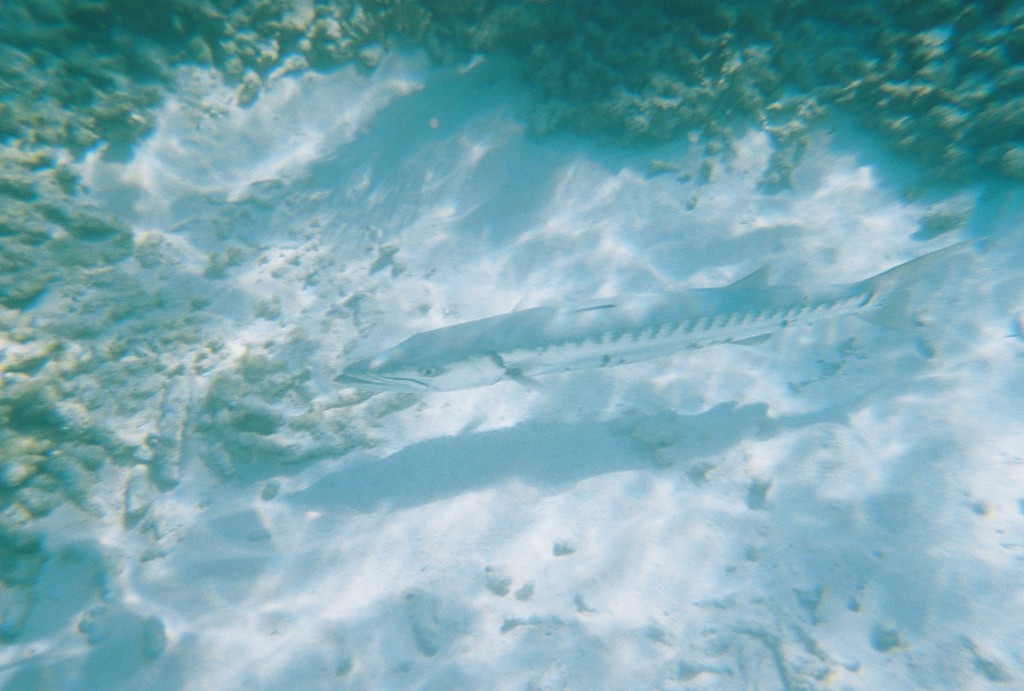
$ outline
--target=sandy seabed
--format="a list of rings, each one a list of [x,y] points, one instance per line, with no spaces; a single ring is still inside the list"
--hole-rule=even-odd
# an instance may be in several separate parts
[[[110,424],[123,439],[173,438],[165,470],[154,473],[152,459],[107,469],[93,489],[94,516],[63,508],[44,520],[51,557],[40,572],[23,634],[0,650],[0,682],[7,688],[205,689],[370,688],[985,688],[1023,683],[1024,584],[1024,214],[1019,193],[986,189],[928,193],[912,202],[900,195],[914,174],[846,127],[821,125],[794,176],[794,189],[768,196],[758,188],[773,148],[764,132],[748,131],[708,167],[689,141],[640,152],[603,148],[569,136],[532,139],[521,126],[525,92],[491,59],[438,70],[416,56],[390,56],[371,77],[354,70],[279,79],[247,110],[209,73],[189,67],[159,116],[157,128],[126,163],[87,159],[83,181],[91,202],[131,220],[136,251],[120,268],[156,294],[196,305],[198,332],[177,363],[138,386],[159,392],[159,416],[133,415],[127,392],[110,392]],[[724,285],[768,263],[775,283],[805,285],[852,282],[972,235],[989,238],[979,253],[922,278],[905,331],[848,318],[785,331],[756,347],[722,346],[618,368],[548,378],[535,390],[511,382],[451,393],[360,395],[333,382],[345,364],[427,329],[547,302]],[[967,210],[965,226],[922,241],[920,221],[936,203]],[[34,309],[60,311],[56,296]]]

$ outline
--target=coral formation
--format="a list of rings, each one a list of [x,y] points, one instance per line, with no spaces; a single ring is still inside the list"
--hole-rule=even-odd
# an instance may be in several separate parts
[[[14,2],[0,32],[7,99],[0,106],[0,134],[25,146],[55,146],[79,153],[102,142],[115,154],[152,128],[150,112],[178,63],[213,64],[238,90],[239,104],[252,104],[267,80],[306,69],[327,70],[353,62],[372,70],[385,50],[397,43],[422,46],[438,61],[462,60],[474,53],[511,53],[522,65],[522,74],[537,87],[537,99],[529,121],[537,133],[569,129],[619,143],[662,141],[692,132],[714,139],[729,127],[762,124],[779,140],[780,160],[765,182],[768,188],[785,187],[787,166],[798,156],[800,130],[824,108],[851,113],[898,149],[913,154],[935,168],[936,178],[964,179],[979,171],[1019,179],[1022,174],[1024,55],[1024,10],[1013,2],[860,3],[843,7],[791,2],[619,2],[504,2],[493,0],[352,2],[273,1],[157,3],[143,12],[119,2],[67,2],[51,4]],[[31,183],[5,176],[0,191],[14,197],[31,195]]]
[[[852,114],[897,149],[921,159],[939,180],[965,180],[978,173],[1020,178],[1024,118],[1020,92],[1024,10],[1012,2],[980,3],[859,3],[844,7],[792,2],[656,2],[652,3],[580,2],[499,3],[477,11],[480,16],[438,14],[435,20],[463,51],[509,51],[526,64],[523,73],[541,92],[530,123],[539,133],[563,127],[619,142],[661,141],[694,131],[711,138],[730,126],[762,123],[778,141],[780,160],[765,182],[769,189],[783,188],[799,142],[800,130],[824,108]],[[779,113],[794,113],[781,123]]]

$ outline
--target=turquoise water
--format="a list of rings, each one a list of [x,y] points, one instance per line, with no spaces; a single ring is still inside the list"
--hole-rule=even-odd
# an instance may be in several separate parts
[[[1024,10],[1008,3],[863,3],[828,11],[797,3],[507,3],[466,0],[385,3],[165,2],[149,5],[70,1],[5,5],[0,32],[0,679],[3,689],[392,688],[1015,688],[1024,676],[1019,618],[1024,520],[1024,292],[1022,234]],[[768,265],[772,283],[813,292],[863,279],[953,243],[980,238],[973,250],[914,272],[900,324],[841,317],[801,322],[756,345],[703,347],[635,363],[446,393],[375,393],[335,381],[345,368],[417,333],[530,307],[721,287]]]

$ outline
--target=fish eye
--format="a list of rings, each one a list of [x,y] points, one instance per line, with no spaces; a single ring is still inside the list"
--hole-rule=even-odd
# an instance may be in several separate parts
[[[429,367],[424,367],[419,370],[419,374],[425,377],[434,377],[440,374],[443,370],[439,367],[431,367],[427,366]]]

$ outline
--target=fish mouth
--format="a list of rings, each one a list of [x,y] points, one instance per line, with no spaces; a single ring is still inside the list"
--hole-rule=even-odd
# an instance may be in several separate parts
[[[334,379],[338,382],[359,388],[377,391],[397,391],[419,393],[431,390],[428,385],[415,379],[403,377],[392,377],[365,373],[343,372]]]

